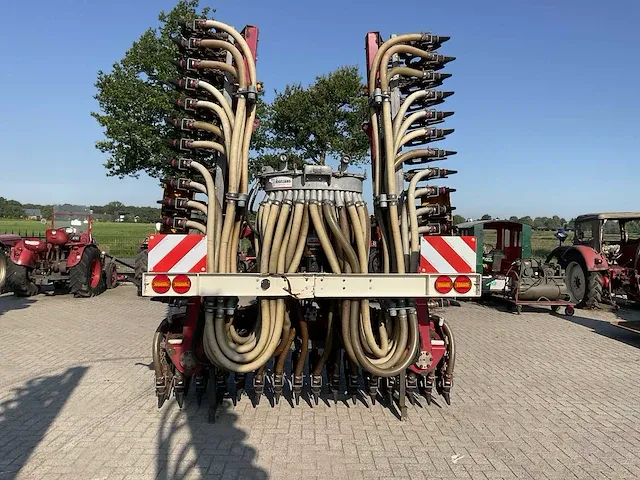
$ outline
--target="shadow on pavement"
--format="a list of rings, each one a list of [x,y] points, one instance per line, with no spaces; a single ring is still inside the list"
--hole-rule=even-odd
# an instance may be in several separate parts
[[[247,435],[236,427],[237,414],[233,412],[231,407],[219,406],[215,424],[207,423],[208,403],[206,397],[200,408],[192,398],[183,410],[179,410],[173,398],[162,407],[162,416],[157,440],[158,448],[156,471],[158,480],[178,480],[208,475],[212,478],[232,478],[252,480],[263,480],[269,477],[267,472],[254,464],[257,450],[242,443]]]
[[[0,316],[9,311],[13,310],[17,310],[27,308],[36,301],[32,298],[26,297],[17,297],[12,294],[4,294],[0,296]]]
[[[628,345],[640,348],[640,334],[624,329],[606,320],[593,319],[575,315],[570,317],[566,316],[561,317],[571,322],[588,328],[598,334],[624,343]],[[619,310],[616,314],[621,321],[624,317],[622,316],[625,315],[623,310]],[[633,319],[637,320],[637,315],[635,315]],[[576,313],[581,312],[578,309]]]
[[[44,376],[32,379],[18,387],[11,390],[9,398],[0,402],[0,448],[5,452],[0,459],[0,478],[15,478],[26,463],[62,409],[71,394],[87,371],[89,367],[72,367],[58,375]],[[12,444],[17,445],[15,449],[5,449],[1,447]]]

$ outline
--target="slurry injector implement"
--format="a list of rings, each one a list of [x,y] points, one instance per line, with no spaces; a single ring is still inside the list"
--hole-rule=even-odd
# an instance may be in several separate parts
[[[167,140],[181,155],[167,161],[182,175],[164,180],[163,229],[148,239],[148,272],[143,274],[142,295],[156,297],[181,308],[163,320],[154,335],[153,350],[158,406],[174,395],[180,407],[192,383],[199,403],[208,384],[213,383],[211,414],[228,391],[236,402],[246,387],[257,405],[263,392],[276,403],[284,395],[298,404],[301,397],[318,402],[324,395],[355,400],[363,390],[374,404],[379,394],[395,410],[395,397],[402,417],[406,412],[405,399],[421,392],[430,403],[434,387],[449,404],[455,358],[455,343],[451,327],[443,318],[429,313],[430,309],[456,304],[455,298],[480,296],[480,276],[475,273],[475,238],[452,236],[450,188],[422,183],[456,173],[430,164],[455,153],[423,145],[443,138],[453,130],[433,128],[451,114],[430,109],[452,93],[434,90],[448,75],[438,71],[453,58],[434,53],[447,38],[426,34],[401,35],[384,42],[376,32],[366,36],[370,118],[365,126],[372,143],[374,210],[372,216],[363,195],[364,175],[348,172],[346,158],[335,172],[330,166],[308,165],[301,169],[289,168],[284,156],[278,168],[267,168],[249,190],[248,154],[256,116],[256,103],[261,87],[256,75],[257,28],[249,25],[240,32],[218,21],[199,19],[186,22],[174,39],[182,56],[173,62],[184,74],[170,83],[185,95],[175,103],[185,117],[168,120],[184,137]],[[258,273],[237,273],[239,242],[251,242],[256,252]]]

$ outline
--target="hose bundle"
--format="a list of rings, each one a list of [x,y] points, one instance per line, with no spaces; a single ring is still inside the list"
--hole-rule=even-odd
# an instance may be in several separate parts
[[[186,75],[169,81],[174,88],[189,95],[176,101],[176,107],[190,116],[168,120],[168,125],[189,136],[168,140],[169,145],[186,156],[169,160],[172,167],[197,177],[164,179],[169,194],[162,201],[165,225],[176,231],[196,231],[207,235],[207,273],[237,273],[237,257],[244,226],[250,223],[260,274],[269,275],[308,272],[361,275],[371,273],[370,264],[372,236],[380,237],[381,249],[377,251],[385,273],[417,272],[420,235],[445,233],[451,229],[450,188],[420,184],[426,179],[445,178],[456,171],[433,167],[404,172],[404,165],[422,165],[456,153],[422,146],[443,138],[454,130],[432,128],[453,113],[429,110],[452,93],[431,90],[449,76],[437,71],[452,58],[433,53],[446,38],[421,34],[401,35],[381,44],[369,71],[370,112],[375,210],[375,229],[362,193],[364,176],[307,164],[303,170],[289,170],[286,164],[278,171],[265,171],[249,193],[248,155],[256,116],[256,102],[259,91],[254,55],[245,38],[231,26],[212,20],[199,19],[183,23],[181,34],[173,39],[183,56],[172,63]],[[213,297],[205,299],[203,321],[198,329],[207,359],[222,372],[234,372],[244,381],[244,373],[255,372],[254,385],[261,385],[267,363],[274,358],[276,395],[281,388],[286,358],[293,347],[293,390],[299,393],[306,359],[310,360],[311,388],[318,393],[325,366],[333,388],[338,388],[341,350],[346,351],[350,385],[358,383],[358,367],[369,373],[372,382],[378,377],[395,377],[408,369],[416,360],[421,345],[415,299],[386,300],[350,298],[346,288],[344,298],[308,302],[295,299],[261,297],[255,306],[238,309],[238,298]],[[260,189],[265,191],[253,221],[247,217]],[[321,319],[321,331],[310,326],[310,309]],[[223,165],[224,176],[213,178],[214,164]],[[205,195],[206,201],[195,200],[194,194]],[[397,106],[390,105],[395,94]]]
[[[382,236],[382,250],[385,272],[417,273],[419,258],[419,239],[421,234],[442,234],[451,231],[452,223],[448,194],[455,190],[444,187],[420,186],[418,182],[446,177],[457,172],[452,170],[430,167],[403,172],[404,165],[420,165],[444,159],[457,152],[433,148],[423,148],[424,145],[444,138],[454,130],[433,128],[454,113],[428,109],[442,102],[453,93],[435,90],[450,74],[437,72],[455,58],[434,53],[449,38],[428,34],[404,34],[390,39],[380,45],[369,70],[368,89],[371,96],[369,126],[372,148],[374,199]],[[391,106],[394,100],[397,104],[394,113]],[[423,205],[415,206],[418,199],[423,201]],[[404,180],[410,180],[405,190]]]

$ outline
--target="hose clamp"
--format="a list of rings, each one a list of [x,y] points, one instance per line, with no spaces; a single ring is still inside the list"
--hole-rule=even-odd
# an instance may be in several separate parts
[[[257,87],[252,84],[244,88],[238,88],[235,93],[235,96],[238,97],[244,96],[248,102],[253,103],[257,102],[258,91]]]
[[[186,70],[189,71],[197,72],[199,69],[200,60],[192,58],[187,58]]]
[[[204,302],[204,307],[206,312],[209,313],[215,313],[215,305],[216,301],[214,299],[210,298],[206,298]]]
[[[246,194],[237,194],[237,206],[240,208],[245,208],[248,200],[248,195]]]
[[[235,314],[237,308],[238,302],[238,298],[236,297],[230,297],[226,299],[225,304],[225,313],[230,316]]]
[[[226,199],[228,203],[235,203],[237,204],[239,199],[239,195],[238,193],[234,193],[228,192],[230,193],[226,193],[225,198]]]
[[[391,206],[395,206],[398,205],[398,199],[397,195],[393,194],[388,194],[387,197],[388,204]]]

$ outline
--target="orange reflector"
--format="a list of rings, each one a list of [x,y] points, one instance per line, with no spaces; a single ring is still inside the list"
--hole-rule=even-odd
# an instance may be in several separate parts
[[[451,278],[447,276],[439,276],[435,281],[435,289],[438,293],[443,294],[447,294],[452,290],[453,286],[453,282]]]
[[[171,282],[168,276],[164,275],[157,275],[152,279],[151,288],[155,293],[162,294],[166,293],[170,290],[171,286]]]
[[[181,294],[185,294],[190,290],[191,286],[191,282],[189,277],[181,274],[176,276],[173,280],[172,285],[174,292]]]
[[[454,282],[453,287],[455,291],[462,294],[466,294],[471,290],[472,286],[472,282],[470,278],[464,275],[461,275],[456,278]]]

